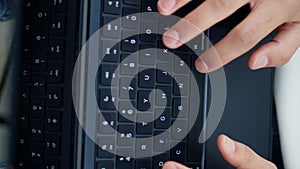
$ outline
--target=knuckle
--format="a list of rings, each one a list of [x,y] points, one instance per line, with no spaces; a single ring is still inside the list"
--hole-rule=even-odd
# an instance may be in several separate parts
[[[286,64],[290,61],[291,57],[286,55],[284,55],[280,57],[279,67],[280,66],[285,65]]]
[[[237,41],[237,44],[244,45],[242,46],[247,46],[255,44],[257,40],[256,35],[256,33],[254,29],[249,27],[240,27],[235,29],[233,35],[234,33],[234,37]]]
[[[244,146],[244,154],[243,159],[244,163],[249,163],[250,162],[252,158],[251,157],[251,153],[250,155],[251,150],[248,146]]]
[[[212,2],[215,4],[213,5],[217,8],[215,9],[222,9],[229,10],[233,8],[234,6],[233,1],[229,0],[216,0]]]

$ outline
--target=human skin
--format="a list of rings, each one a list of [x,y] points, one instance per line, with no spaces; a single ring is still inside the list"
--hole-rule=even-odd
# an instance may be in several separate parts
[[[251,49],[261,40],[274,30],[277,29],[278,33],[271,41],[261,46],[249,56],[248,64],[251,69],[258,69],[266,67],[275,67],[283,65],[288,62],[294,53],[300,46],[300,0],[205,0],[202,4],[192,11],[172,27],[164,34],[163,39],[164,44],[170,48],[177,48],[195,37],[199,34],[199,31],[186,31],[191,23],[201,31],[206,30],[215,24],[226,18],[243,6],[250,4],[251,11],[249,15],[235,27],[221,40],[205,52],[196,60],[195,64],[198,71],[204,73],[210,72],[215,70],[237,58]],[[160,13],[164,15],[170,15],[192,0],[159,0],[157,5]],[[190,24],[183,24],[185,22],[189,22]],[[216,56],[215,51],[219,54]]]
[[[233,166],[238,169],[276,169],[277,167],[272,163],[266,160],[258,155],[246,145],[235,141],[224,135],[220,135],[217,140],[217,146],[221,154],[225,160]],[[190,168],[178,163],[172,161],[168,161],[163,167],[163,169],[190,169]]]
[[[252,48],[260,41],[274,30],[277,29],[277,34],[271,41],[261,46],[250,55],[248,62],[249,67],[254,70],[267,67],[276,67],[284,65],[288,62],[300,45],[300,0],[205,0],[202,4],[192,11],[167,31],[163,37],[163,41],[166,46],[172,49],[177,48],[195,37],[212,26],[226,18],[245,5],[249,3],[251,11],[249,15],[229,32],[226,36],[212,47],[206,51],[196,60],[195,65],[198,71],[204,73],[213,71],[225,65],[248,51]],[[260,157],[246,145],[233,141],[235,148],[233,152],[226,144],[227,137],[222,135],[218,138],[217,145],[220,151],[225,160],[238,169],[260,169],[258,168],[273,169],[277,167],[274,164]],[[163,15],[170,15],[191,1],[192,0],[159,0],[157,5],[159,12]],[[187,167],[174,162],[169,162],[165,164],[164,169],[187,169]],[[194,31],[188,27],[192,25],[201,31]],[[241,153],[241,158],[235,155]]]

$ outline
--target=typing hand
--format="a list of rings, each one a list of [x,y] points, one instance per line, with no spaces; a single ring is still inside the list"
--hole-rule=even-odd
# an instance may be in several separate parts
[[[247,146],[241,143],[232,140],[226,136],[224,135],[220,135],[217,140],[217,144],[218,148],[222,155],[225,160],[233,166],[238,169],[276,169],[276,166],[272,163],[264,159],[258,155],[252,150]],[[189,168],[181,164],[179,164],[175,162],[168,162],[164,165],[163,169],[189,169]]]
[[[233,166],[238,169],[276,169],[276,166],[272,163],[271,162],[264,159],[258,155],[252,150],[247,146],[241,143],[232,140],[226,136],[221,134],[218,138],[217,143],[218,148],[221,153],[223,157],[227,162]],[[175,162],[169,161],[164,165],[163,169],[189,169],[189,168],[181,164]]]
[[[203,72],[210,72],[217,69],[235,59],[249,50],[257,44],[261,40],[276,28],[278,28],[278,34],[274,37],[272,41],[258,48],[250,57],[248,62],[250,69],[257,69],[265,67],[269,67],[280,66],[288,62],[289,60],[300,45],[300,0],[205,0],[201,5],[187,15],[184,19],[194,25],[200,30],[203,31],[229,16],[244,5],[250,4],[251,10],[250,14],[221,40],[214,47],[218,53],[219,57],[214,55],[214,50],[210,49],[203,53],[201,57],[195,63],[198,71]],[[184,21],[178,21],[170,30],[166,32],[163,38],[164,44],[170,48],[176,48],[187,42],[199,34],[199,31],[190,31],[189,24],[184,24]],[[158,0],[158,8],[161,14],[166,15],[170,15],[192,0]]]

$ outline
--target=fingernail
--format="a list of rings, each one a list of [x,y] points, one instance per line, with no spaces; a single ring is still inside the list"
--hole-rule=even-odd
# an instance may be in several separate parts
[[[257,60],[254,61],[254,65],[253,68],[256,69],[262,68],[267,66],[268,62],[268,57],[267,57],[263,55],[261,56],[255,59]]]
[[[198,58],[195,63],[195,66],[198,71],[202,73],[207,73],[208,71],[208,67],[206,63],[200,58]]]
[[[171,47],[176,45],[179,41],[179,33],[175,30],[171,30],[167,32],[166,32],[164,36],[164,43],[168,45],[167,46]]]
[[[161,10],[165,11],[166,12],[170,10],[175,6],[176,2],[176,0],[159,0],[158,4]]]
[[[233,140],[226,136],[224,136],[223,142],[228,153],[234,153],[235,149],[235,142]]]

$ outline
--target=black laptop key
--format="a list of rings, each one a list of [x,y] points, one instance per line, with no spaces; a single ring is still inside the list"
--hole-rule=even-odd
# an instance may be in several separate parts
[[[30,120],[30,138],[31,142],[40,142],[44,140],[44,121],[40,120]]]
[[[144,88],[148,88],[152,89],[154,87],[155,79],[155,69],[151,69],[143,68],[145,70],[140,69],[140,73],[138,75],[138,79],[139,87]]]
[[[60,62],[49,62],[48,67],[47,79],[49,84],[55,84],[62,83],[63,75],[63,64]]]
[[[120,37],[121,28],[121,24],[119,20],[115,20],[119,18],[116,17],[104,16],[103,19],[103,36],[106,37],[111,38],[118,39],[119,35]]]
[[[101,112],[102,116],[102,118],[99,114],[98,127],[99,125],[99,133],[102,134],[114,134],[116,127],[116,118],[117,120],[116,113],[114,112]],[[115,130],[111,130],[112,127]]]
[[[118,121],[121,122],[132,123],[130,122],[135,121],[136,117],[136,112],[134,108],[132,107],[135,107],[135,102],[131,101],[127,100],[129,101],[120,101],[118,105],[118,111],[119,109],[118,117]]]
[[[154,66],[156,63],[156,57],[157,53],[156,50],[152,50],[152,48],[156,48],[156,44],[142,43],[140,45],[139,58],[139,62],[141,65],[145,65]]]
[[[22,108],[21,106],[18,117],[19,119],[19,123],[18,123],[20,127],[24,129],[28,128],[29,113],[28,108]]]
[[[156,105],[159,106],[168,106],[166,107],[170,106],[171,102],[172,93],[172,89],[171,86],[165,86],[159,85],[161,86],[156,86],[157,91],[158,90],[156,94]]]
[[[24,86],[26,85],[22,86],[20,90],[19,99],[22,105],[28,105],[30,96],[30,90],[29,86]]]
[[[114,104],[117,101],[115,97],[111,95],[111,90],[114,90],[112,89],[107,89],[101,88],[99,92],[99,106],[101,110],[115,110],[116,108]]]
[[[34,97],[31,99],[30,112],[30,118],[35,119],[40,119],[44,117],[45,113],[45,99],[43,98]]]
[[[173,107],[172,115],[174,118],[178,117],[182,118],[186,118],[188,115],[188,110],[189,112],[188,108],[189,108],[188,104],[189,106],[188,99],[183,97],[181,98],[174,98],[173,100],[173,104],[172,109]]]
[[[172,79],[173,79],[171,75],[170,76],[169,72],[172,72],[172,64],[170,63],[158,63],[157,66],[156,75],[157,73],[156,80],[159,83],[170,84],[172,83]]]
[[[188,121],[186,120],[182,120],[176,119],[178,120],[172,122],[175,123],[172,126],[172,131],[171,135],[172,139],[177,140],[181,140],[185,137],[187,133],[187,129]]]
[[[46,130],[49,131],[59,131],[61,128],[61,112],[57,110],[47,110],[46,115]]]
[[[40,74],[34,73],[32,76],[31,91],[33,95],[37,95],[46,93],[45,92],[46,82],[46,75],[44,74]]]
[[[103,135],[98,138],[98,155],[96,155],[100,158],[113,158],[115,155],[114,154],[116,150],[115,143],[115,137],[113,136],[103,136]]]
[[[49,21],[50,13],[49,2],[45,1],[46,2],[41,2],[34,4],[36,5],[34,9],[35,9],[34,18],[35,16],[36,23],[38,23],[40,25],[48,25]]]
[[[168,153],[164,153],[153,157],[153,166],[154,168],[152,169],[162,169],[162,168],[165,163],[166,162],[170,160],[170,155]]]
[[[172,54],[173,50],[168,48],[164,46],[162,41],[158,41],[158,49],[159,47],[157,54],[157,58],[158,60],[163,61],[172,62],[173,58],[174,58],[174,54]]]
[[[141,113],[137,114],[137,119],[139,123],[137,123],[137,134],[146,134],[144,135],[148,134],[148,135],[152,134],[154,125],[153,124],[153,118],[154,118],[152,113]]]
[[[134,144],[134,140],[132,138],[136,137],[135,136],[135,126],[131,124],[120,124],[118,127],[118,131],[119,133],[117,138],[117,142],[119,146],[130,146]]]
[[[155,152],[165,152],[169,150],[170,148],[170,138],[168,130],[167,132],[166,130],[164,134],[159,133],[161,132],[156,131],[154,134],[157,136],[154,139],[154,147],[153,147]]]
[[[119,43],[116,42],[118,41],[112,40],[102,40],[101,48],[102,62],[107,62],[118,63],[119,59]],[[104,31],[106,36],[110,36],[110,33],[108,33]],[[113,35],[117,35],[119,38],[119,35],[112,32],[111,34]]]
[[[119,84],[119,97],[123,99],[135,99],[136,97],[136,80],[135,78],[127,77],[120,77]]]
[[[63,95],[63,92],[62,87],[58,86],[49,86],[47,89],[47,106],[50,107],[61,107],[62,105],[63,97],[62,99]]]
[[[28,164],[27,157],[25,156],[20,156],[19,154],[18,161],[15,163],[17,163],[17,167],[20,169],[27,169],[28,168]]]
[[[123,10],[123,16],[125,16],[121,19],[123,19],[122,22],[123,27],[134,29],[138,29],[140,25],[140,17],[139,10],[136,8],[128,7],[124,7]]]
[[[151,159],[138,159],[136,160],[135,169],[152,169],[152,163]]]
[[[61,145],[60,141],[61,139],[59,135],[51,134],[46,134],[45,137],[45,154],[49,155],[58,156],[60,153],[60,149]]]
[[[30,145],[29,158],[29,165],[33,168],[38,168],[43,165],[44,157],[43,146],[40,144],[32,144]]]
[[[146,42],[152,43],[156,43],[157,37],[156,35],[158,27],[157,29],[157,25],[158,26],[156,21],[148,20],[143,20],[142,22],[143,24],[141,26],[141,41]]]
[[[65,46],[64,42],[64,38],[52,38],[51,40],[50,38],[49,51],[49,60],[60,60],[64,58]]]
[[[114,165],[114,161],[112,160],[101,160],[97,162],[97,169],[114,169],[115,168]]]
[[[66,0],[52,0],[50,6],[51,4],[51,9],[54,11],[58,12],[62,12],[65,11],[66,7]]]
[[[35,71],[39,72],[41,71],[45,71],[47,67],[47,51],[45,50],[37,50],[34,54],[32,62],[32,67],[34,72]]]
[[[179,162],[184,162],[186,157],[186,146],[184,142],[182,142],[178,143],[175,147],[172,148],[170,152],[171,160]],[[202,152],[197,152],[200,153]]]
[[[63,36],[65,33],[65,25],[66,23],[65,14],[59,13],[61,14],[55,14],[51,16],[50,27],[50,34],[54,36]]]
[[[46,158],[44,162],[44,167],[45,165],[44,169],[60,169],[60,161],[58,159]]]
[[[179,56],[179,57],[175,57],[174,60],[174,71],[175,73],[184,74],[188,74],[189,72],[189,67],[188,67],[190,60],[189,62],[190,55],[187,53],[176,53],[177,56]]]
[[[120,71],[121,75],[124,75],[133,76],[137,74],[137,68],[138,56],[135,54],[131,54],[133,55],[129,56],[129,58],[127,54],[122,54],[121,56],[122,60],[122,64],[120,66]]]
[[[38,30],[37,29],[37,33],[36,31],[33,41],[34,39],[34,46],[38,48],[46,49],[48,45],[49,38],[48,29],[44,28],[42,28]]]
[[[130,5],[139,5],[140,0],[124,0],[124,3]]]
[[[135,153],[136,157],[148,157],[152,155],[153,147],[153,142],[151,138],[145,139],[145,138],[143,139],[136,139],[135,149]]]
[[[139,50],[139,36],[137,36],[137,33],[138,32],[131,32],[123,31],[122,33],[122,37],[124,37],[122,41],[122,43],[121,47],[122,51],[127,52],[134,52]],[[128,36],[130,35],[136,35],[136,36]]]
[[[134,167],[134,162],[133,158],[130,157],[132,157],[134,152],[133,148],[119,148],[118,150],[118,154],[123,154],[122,156],[118,156],[116,157],[117,159],[117,165],[116,169],[133,169]]]
[[[122,14],[121,13],[121,0],[104,0],[103,3],[104,3],[103,5],[104,13],[118,15]]]
[[[155,121],[155,128],[160,129],[166,129],[170,127],[171,123],[171,113],[169,108],[164,108],[166,109],[160,108],[155,110],[155,117],[157,117],[157,119]]]
[[[151,91],[149,90],[139,90],[138,93],[138,100],[137,107],[139,111],[146,111],[150,109],[151,108],[151,104],[153,104],[153,98],[151,97],[149,97],[149,95]]]
[[[175,75],[175,80],[174,78],[173,85],[175,86],[176,85],[179,87],[175,87],[173,89],[173,94],[177,96],[188,96],[189,92],[189,76],[183,75]]]
[[[22,66],[20,70],[20,76],[21,76],[20,78],[21,82],[28,83],[30,80],[31,70],[31,66],[27,64],[22,64]]]
[[[156,1],[142,0],[141,3],[141,12],[157,12],[157,3]],[[148,15],[143,15],[146,16]]]
[[[20,136],[19,134],[17,141],[18,139],[18,144],[20,152],[21,155],[26,154],[26,153],[28,150],[30,141],[29,140],[28,136],[28,132],[22,132],[24,133],[20,133]]]
[[[116,65],[108,64],[103,64],[101,66],[100,79],[100,81],[101,79],[100,84],[106,86],[115,86],[116,84],[116,80],[113,80],[117,78],[117,73],[115,73],[116,67]]]

